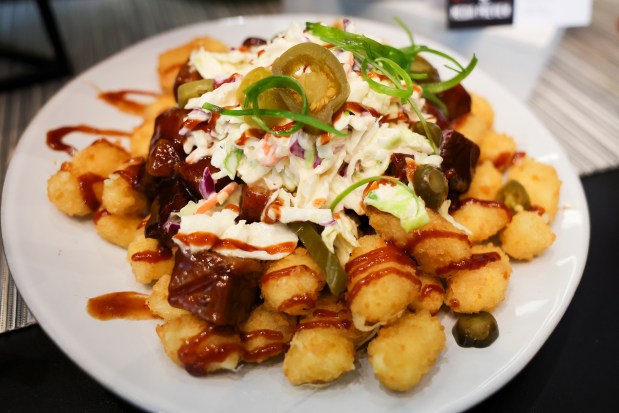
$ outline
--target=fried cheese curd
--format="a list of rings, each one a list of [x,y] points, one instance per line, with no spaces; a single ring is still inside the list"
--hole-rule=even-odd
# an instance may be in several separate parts
[[[183,366],[191,375],[202,376],[220,370],[234,370],[242,360],[244,350],[239,333],[229,328],[212,326],[208,322],[193,315],[183,315],[166,321],[156,327],[156,331],[167,355],[177,364]]]
[[[368,334],[356,330],[352,321],[352,315],[345,302],[329,294],[325,294],[318,301],[314,309],[299,321],[289,349],[284,358],[283,370],[285,375],[291,383],[297,385],[326,383],[334,381],[342,375],[354,369],[354,363],[356,356],[355,348],[361,344],[368,338]]]
[[[267,269],[261,279],[261,292],[266,304],[273,309],[292,315],[304,315],[314,306],[320,292],[325,284],[325,276],[322,270],[307,253],[304,248],[297,248],[294,253],[272,263]]]
[[[130,158],[130,154],[121,146],[104,139],[98,139],[91,144],[75,154],[71,161],[64,162],[61,166],[59,171],[48,180],[48,198],[62,212],[70,216],[87,216],[95,212],[101,203],[104,180]]]
[[[475,245],[472,249],[475,263],[467,268],[454,273],[446,280],[447,288],[445,294],[445,303],[456,313],[476,313],[482,311],[491,312],[503,301],[512,269],[506,254],[498,247],[489,244],[487,245]]]
[[[417,229],[408,232],[403,229],[398,218],[371,207],[366,212],[369,217],[370,225],[389,242],[401,249],[406,251],[417,261],[420,269],[427,273],[442,276],[447,276],[449,264],[471,258],[471,245],[465,232],[457,228],[435,211],[428,208],[429,222]]]
[[[415,263],[406,254],[396,247],[387,244],[384,239],[377,235],[370,235],[359,238],[359,246],[354,249],[345,268],[348,274],[348,292],[346,297],[351,310],[355,327],[360,330],[367,331],[374,329],[378,325],[387,324],[397,319],[418,295],[421,283],[416,276]]]
[[[252,311],[249,317],[240,327],[241,335],[241,340],[245,350],[243,358],[246,362],[261,363],[282,353],[287,350],[294,333],[296,324],[296,318],[285,313],[275,311],[264,304],[261,304]]]
[[[377,337],[368,344],[369,362],[373,369],[374,373],[382,385],[391,390],[398,391],[406,391],[415,387],[429,370],[445,347],[446,339],[443,326],[438,318],[432,316],[427,312],[422,311],[415,313],[408,313],[404,315],[395,323],[380,330]]]
[[[552,231],[548,223],[548,217],[540,215],[537,211],[519,211],[512,219],[500,236],[501,244],[504,251],[515,259],[526,260],[530,260],[542,253],[554,242],[556,236]]]

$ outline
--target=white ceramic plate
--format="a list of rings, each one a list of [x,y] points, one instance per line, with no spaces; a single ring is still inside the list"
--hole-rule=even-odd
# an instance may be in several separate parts
[[[84,123],[104,128],[127,129],[138,124],[140,119],[121,114],[97,99],[95,86],[103,90],[135,89],[158,90],[156,67],[158,54],[200,35],[209,34],[236,46],[248,36],[268,37],[288,27],[293,20],[302,24],[307,20],[333,21],[329,16],[279,16],[236,18],[195,25],[169,32],[144,41],[99,64],[67,85],[41,110],[24,133],[15,152],[6,178],[2,206],[2,226],[7,258],[21,293],[44,330],[81,367],[109,389],[145,409],[165,412],[220,411],[250,411],[254,412],[303,411],[419,411],[446,412],[466,409],[493,393],[521,370],[540,348],[560,319],[569,303],[579,282],[586,259],[589,236],[589,217],[581,184],[559,144],[533,115],[498,84],[478,70],[466,82],[467,88],[490,99],[496,113],[496,128],[516,137],[520,149],[555,166],[563,182],[559,212],[553,225],[558,241],[542,256],[529,264],[515,264],[505,302],[494,312],[500,327],[500,338],[488,349],[464,349],[457,346],[450,333],[453,319],[444,316],[448,348],[417,388],[407,394],[394,394],[380,387],[365,360],[357,364],[357,370],[330,387],[320,389],[289,386],[278,364],[245,368],[238,372],[196,379],[168,360],[155,333],[155,321],[97,321],[88,315],[85,308],[88,298],[115,291],[147,291],[134,281],[123,250],[103,241],[96,233],[90,220],[72,219],[57,211],[46,197],[46,181],[67,158],[63,153],[50,150],[45,143],[46,131],[60,126]],[[396,45],[406,45],[406,37],[398,27],[355,19],[360,32],[384,38]],[[76,135],[72,141],[83,146],[92,139]]]

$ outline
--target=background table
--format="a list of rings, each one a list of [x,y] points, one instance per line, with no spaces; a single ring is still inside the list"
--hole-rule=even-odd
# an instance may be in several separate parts
[[[532,108],[565,145],[579,171],[588,197],[591,216],[591,241],[590,254],[582,281],[566,314],[542,349],[522,372],[500,391],[473,409],[480,412],[529,412],[616,411],[619,404],[619,361],[616,352],[619,347],[619,330],[615,321],[615,299],[619,286],[614,248],[619,244],[619,152],[614,152],[619,143],[619,44],[615,26],[619,11],[615,0],[597,0],[594,4],[594,22],[589,28],[567,30],[529,102]],[[118,50],[140,39],[171,28],[203,20],[242,14],[264,14],[280,12],[281,4],[277,1],[112,0],[57,0],[51,1],[73,69],[78,73]],[[55,345],[37,325],[0,335],[0,410],[12,412],[66,411],[125,412],[138,410],[102,387],[73,364]],[[0,94],[0,184],[3,179],[12,151],[25,127],[37,111],[69,78],[66,77]],[[0,5],[0,43],[8,39],[15,46],[45,53],[48,48],[43,30],[37,31],[35,3],[26,1],[2,1]],[[0,77],[26,68],[0,61]]]

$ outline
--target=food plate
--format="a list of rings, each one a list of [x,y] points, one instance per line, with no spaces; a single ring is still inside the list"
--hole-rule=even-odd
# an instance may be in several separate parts
[[[123,250],[104,241],[96,233],[90,220],[76,220],[61,214],[46,198],[46,181],[67,158],[65,154],[51,151],[45,144],[46,131],[65,125],[87,124],[102,128],[129,129],[139,124],[140,118],[124,115],[97,99],[97,90],[140,89],[158,91],[157,58],[160,53],[200,35],[210,35],[236,46],[248,36],[268,37],[289,27],[292,20],[301,24],[309,20],[333,21],[333,16],[279,15],[228,19],[185,27],[146,40],[97,65],[68,84],[40,111],[22,136],[7,174],[2,203],[2,229],[8,262],[20,291],[42,327],[68,356],[103,385],[142,408],[159,411],[290,411],[424,411],[443,412],[464,410],[490,395],[518,373],[542,346],[564,313],[578,285],[586,259],[589,237],[588,210],[580,182],[561,147],[534,115],[502,87],[478,69],[465,82],[466,87],[490,100],[496,112],[495,128],[515,137],[520,150],[554,166],[563,182],[559,211],[553,224],[557,237],[555,244],[540,257],[527,264],[515,264],[505,300],[494,313],[501,330],[499,339],[487,349],[465,349],[457,346],[450,333],[454,320],[448,315],[443,315],[448,347],[432,370],[413,391],[403,394],[390,393],[379,385],[363,356],[353,372],[329,387],[293,387],[285,379],[277,362],[258,367],[247,366],[237,373],[225,373],[203,378],[192,377],[168,360],[155,333],[156,321],[99,321],[87,315],[86,304],[89,298],[113,291],[147,291],[146,287],[135,282]],[[406,34],[397,27],[355,18],[359,32],[383,38],[396,45],[406,45]],[[92,138],[76,135],[72,140],[83,148]]]

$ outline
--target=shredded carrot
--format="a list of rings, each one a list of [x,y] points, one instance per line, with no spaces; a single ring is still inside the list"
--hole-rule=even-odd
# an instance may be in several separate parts
[[[196,213],[197,214],[203,214],[205,213],[217,204],[217,198],[216,194],[211,194],[204,203],[197,208]]]
[[[207,212],[212,208],[218,204],[223,204],[226,200],[239,186],[236,182],[232,182],[228,184],[216,194],[212,194],[207,198],[205,202],[196,209],[196,214],[203,214]]]
[[[222,204],[226,201],[225,200],[240,186],[235,182],[230,182],[232,183],[227,184],[222,190],[218,192],[216,197],[219,203]]]

